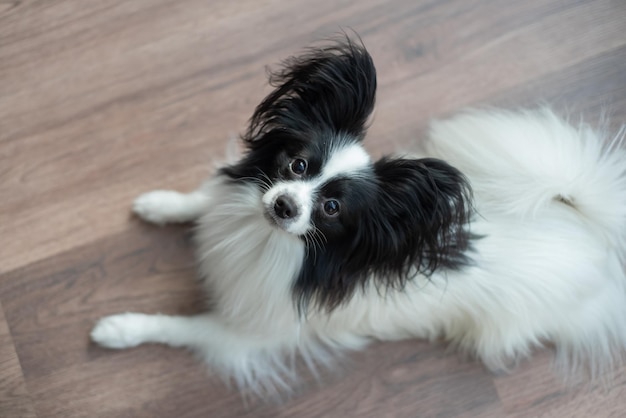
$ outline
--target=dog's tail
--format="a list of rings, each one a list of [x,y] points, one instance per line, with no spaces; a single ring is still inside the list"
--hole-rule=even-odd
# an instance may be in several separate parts
[[[507,224],[517,225],[516,219],[522,219],[522,223],[546,228],[548,236],[579,237],[580,242],[556,241],[569,248],[554,248],[554,254],[546,254],[545,266],[539,259],[529,261],[542,267],[538,273],[543,286],[552,281],[555,289],[561,285],[559,293],[563,295],[572,290],[571,305],[562,307],[572,310],[545,335],[532,335],[537,340],[546,337],[555,343],[558,364],[567,374],[581,372],[581,366],[593,376],[602,376],[626,359],[626,153],[623,147],[625,128],[613,138],[604,131],[595,131],[585,124],[573,126],[547,109],[515,113],[502,111],[470,112],[447,121],[434,123],[431,130],[430,151],[460,169],[469,179],[474,191],[478,216],[495,221],[505,229]],[[530,314],[522,310],[520,318]]]
[[[472,111],[446,121],[432,123],[429,145],[431,152],[454,165],[468,176],[478,198],[478,205],[482,202],[501,213],[525,216],[534,216],[544,208],[554,205],[568,205],[574,208],[598,230],[607,237],[622,256],[626,250],[626,151],[623,147],[626,131],[623,127],[617,135],[611,138],[604,132],[594,130],[582,123],[575,127],[558,117],[550,109],[518,112],[496,111]]]

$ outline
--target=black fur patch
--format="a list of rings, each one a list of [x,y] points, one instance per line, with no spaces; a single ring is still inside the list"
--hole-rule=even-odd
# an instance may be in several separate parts
[[[470,242],[470,233],[466,228],[472,212],[471,203],[471,190],[464,176],[457,170],[443,161],[435,159],[401,159],[383,158],[374,164],[374,176],[361,189],[359,201],[349,214],[350,220],[343,223],[345,230],[341,235],[335,236],[319,248],[307,247],[307,259],[293,289],[300,312],[306,312],[312,303],[318,309],[332,310],[350,299],[359,287],[364,288],[371,278],[379,288],[403,288],[417,273],[429,276],[438,269],[458,269],[468,263],[467,253]],[[366,180],[352,180],[358,183],[347,187],[354,187]]]
[[[367,120],[375,105],[376,72],[370,55],[362,45],[347,38],[342,42],[323,48],[311,48],[303,55],[286,59],[282,69],[270,75],[270,84],[276,88],[257,106],[243,139],[250,152],[239,163],[222,169],[221,173],[235,180],[252,177],[270,176],[274,160],[281,152],[293,156],[298,154],[306,147],[318,147],[308,152],[323,159],[338,141],[361,141],[364,135]]]

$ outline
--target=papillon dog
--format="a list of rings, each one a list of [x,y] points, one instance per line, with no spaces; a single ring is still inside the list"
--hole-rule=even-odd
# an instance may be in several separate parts
[[[141,195],[134,201],[133,213],[155,224],[196,222],[195,242],[200,280],[212,302],[212,309],[196,317],[123,313],[102,318],[91,332],[92,340],[105,347],[120,349],[151,342],[192,349],[222,376],[255,393],[282,393],[295,386],[294,358],[301,358],[313,371],[318,364],[329,364],[339,351],[360,349],[373,340],[440,339],[480,359],[490,370],[505,370],[544,344],[555,348],[557,363],[569,371],[584,369],[596,374],[611,368],[621,359],[626,347],[626,153],[621,145],[622,133],[612,138],[583,124],[574,127],[547,108],[514,112],[498,110],[469,111],[431,126],[422,155],[387,156],[374,161],[362,146],[374,105],[377,82],[373,60],[361,42],[348,37],[289,59],[269,77],[274,89],[257,107],[242,138],[246,148],[242,157],[223,166],[193,193],[158,190]]]

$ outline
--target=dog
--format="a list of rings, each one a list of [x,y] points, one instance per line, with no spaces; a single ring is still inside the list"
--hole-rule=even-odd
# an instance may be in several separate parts
[[[373,340],[440,339],[478,358],[492,371],[506,370],[542,345],[554,346],[556,363],[569,372],[603,373],[620,362],[626,345],[626,151],[621,147],[623,132],[612,138],[583,124],[574,127],[547,108],[517,111],[473,110],[431,125],[423,155],[386,156],[374,161],[362,146],[375,103],[376,69],[362,41],[346,37],[287,60],[269,78],[274,90],[257,106],[242,138],[246,148],[241,158],[222,166],[213,177],[192,193],[158,190],[141,195],[134,201],[133,212],[152,224],[196,222],[195,243],[200,280],[215,304],[209,312],[193,317],[123,313],[100,319],[91,333],[92,340],[106,348],[123,349],[151,342],[192,349],[220,375],[255,393],[283,393],[293,387],[297,378],[291,364],[296,355],[312,368],[330,363],[338,352],[361,349]]]

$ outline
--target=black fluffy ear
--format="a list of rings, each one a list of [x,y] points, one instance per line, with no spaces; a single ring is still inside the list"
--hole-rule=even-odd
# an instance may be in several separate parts
[[[399,159],[383,158],[374,164],[375,186],[367,192],[371,200],[356,217],[356,221],[342,240],[328,243],[323,249],[312,250],[294,287],[297,304],[301,311],[306,311],[311,302],[318,308],[331,310],[349,300],[359,287],[364,288],[373,280],[379,289],[400,288],[418,274],[430,275],[438,269],[458,269],[468,262],[467,253],[469,248],[470,234],[467,228],[472,209],[470,186],[461,172],[443,161],[435,159]]]
[[[383,158],[375,164],[375,172],[381,186],[381,192],[379,200],[381,215],[374,226],[375,231],[388,237],[388,251],[377,260],[380,266],[377,270],[383,273],[395,273],[405,278],[411,275],[412,266],[416,266],[420,273],[429,275],[439,268],[455,268],[464,263],[469,242],[469,233],[466,228],[472,211],[472,197],[471,188],[466,178],[460,171],[441,160],[429,158],[421,159],[399,159]]]
[[[283,69],[270,74],[270,84],[277,88],[256,108],[243,139],[249,142],[256,141],[271,132],[280,134],[291,133],[297,136],[313,132],[344,133],[361,139],[364,133],[366,120],[374,108],[376,87],[376,73],[372,59],[363,45],[346,37],[346,39],[328,47],[309,49],[307,53],[297,57],[291,57],[284,62]]]

